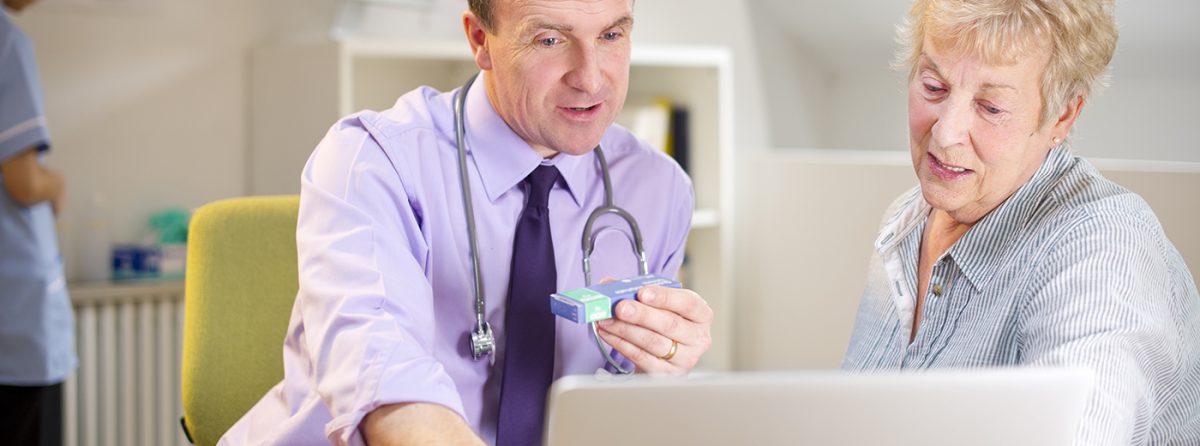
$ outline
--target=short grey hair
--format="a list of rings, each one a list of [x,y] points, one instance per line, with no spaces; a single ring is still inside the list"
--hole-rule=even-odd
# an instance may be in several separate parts
[[[951,43],[954,48],[971,52],[988,64],[1010,64],[1029,50],[1047,49],[1051,55],[1042,77],[1041,93],[1043,101],[1040,124],[1044,126],[1060,115],[1070,101],[1077,96],[1087,96],[1094,88],[1105,84],[1108,67],[1114,53],[1118,37],[1117,27],[1113,14],[1113,0],[916,0],[899,32],[897,39],[901,47],[896,64],[897,68],[908,69],[913,77],[926,35],[938,43]]]

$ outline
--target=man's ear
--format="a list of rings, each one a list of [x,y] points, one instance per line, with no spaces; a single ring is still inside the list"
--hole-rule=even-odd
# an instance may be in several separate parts
[[[492,70],[492,63],[489,48],[488,34],[479,18],[471,11],[467,9],[462,16],[464,30],[475,60],[478,67],[483,70]]]

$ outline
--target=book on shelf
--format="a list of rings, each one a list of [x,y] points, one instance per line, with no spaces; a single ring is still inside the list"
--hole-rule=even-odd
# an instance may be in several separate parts
[[[685,172],[690,172],[689,162],[690,146],[690,120],[688,108],[680,106],[676,106],[671,108],[670,129],[668,136],[668,153],[672,156]]]
[[[675,159],[684,170],[689,171],[688,160],[690,145],[689,111],[686,107],[672,103],[669,99],[658,97],[648,103],[636,104],[627,104],[618,118],[618,122],[625,126],[636,136],[655,148],[664,152]]]

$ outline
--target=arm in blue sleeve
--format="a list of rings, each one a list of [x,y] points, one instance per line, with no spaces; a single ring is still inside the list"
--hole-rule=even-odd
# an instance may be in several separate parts
[[[14,27],[4,27],[8,20],[0,19],[0,153],[0,161],[4,161],[29,149],[44,150],[48,148],[49,140],[42,109],[41,90],[31,48],[27,39]]]

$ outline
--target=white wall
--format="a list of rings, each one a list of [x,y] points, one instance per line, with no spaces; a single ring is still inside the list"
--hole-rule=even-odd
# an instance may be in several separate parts
[[[183,0],[143,0],[106,3],[57,1],[35,4],[14,20],[32,38],[41,75],[53,149],[46,163],[66,175],[68,204],[60,221],[60,239],[69,278],[78,277],[80,238],[92,236],[93,212],[106,217],[113,243],[135,242],[146,235],[149,214],[170,207],[192,208],[217,199],[243,195],[247,189],[246,165],[248,130],[248,54],[254,43],[281,33],[327,32],[335,12],[333,0],[210,0],[202,2]],[[99,196],[105,206],[94,212],[92,203]],[[87,5],[104,4],[117,6],[104,8]]]
[[[833,115],[820,105],[833,103],[834,70],[830,69],[827,61],[809,47],[810,43],[791,38],[790,32],[764,8],[751,8],[754,34],[759,61],[759,68],[769,133],[766,138],[773,147],[822,147],[825,142],[831,140]],[[742,145],[741,147],[768,147],[764,146]]]
[[[907,135],[905,75],[888,68],[895,45],[887,34],[872,30],[878,41],[873,44],[859,42],[839,53],[837,43],[791,28],[797,21],[761,4],[753,13],[758,29],[759,54],[772,126],[768,147],[783,148],[812,147],[839,149],[907,150]],[[1077,153],[1094,157],[1199,162],[1200,152],[1193,130],[1200,121],[1200,87],[1195,75],[1199,58],[1192,57],[1199,42],[1174,39],[1180,33],[1178,19],[1168,20],[1162,36],[1147,35],[1154,31],[1140,15],[1178,8],[1197,8],[1158,0],[1154,7],[1124,3],[1116,10],[1119,24],[1132,23],[1132,27],[1122,27],[1122,34],[1111,68],[1111,86],[1094,93],[1078,122],[1073,136]],[[797,82],[826,88],[823,93],[790,85]],[[814,116],[825,116],[817,131],[809,128]],[[815,5],[796,8],[812,11]]]
[[[191,1],[181,0],[149,0],[130,7],[103,10],[74,7],[71,3],[35,5],[15,19],[32,39],[40,69],[53,150],[46,163],[64,174],[67,181],[67,207],[59,225],[69,277],[78,268],[75,247],[86,211],[95,196],[103,196],[114,242],[131,242],[142,236],[149,213],[171,206],[193,207],[217,198],[239,195],[244,187],[246,67],[245,48],[260,32],[257,4],[234,0]]]
[[[828,105],[831,117],[826,140],[820,146],[785,146],[790,147],[814,147],[846,149],[893,150],[907,152],[907,120],[906,93],[903,76],[895,74],[886,66],[886,62],[881,62],[879,66],[850,73],[839,73],[832,84],[831,101]]]
[[[1125,64],[1119,53],[1113,72],[1111,87],[1099,92],[1084,109],[1077,123],[1074,145],[1079,153],[1089,156],[1108,158],[1124,158],[1200,162],[1200,141],[1195,130],[1200,127],[1200,96],[1200,87],[1195,72],[1164,71],[1160,73],[1138,73],[1136,69]]]
[[[876,159],[856,159],[843,157],[846,151],[824,157],[820,151],[798,151],[776,152],[760,150],[747,153],[739,160],[737,195],[739,199],[736,282],[739,289],[736,325],[735,362],[739,368],[757,370],[837,367],[845,350],[859,295],[865,282],[866,264],[882,213],[893,198],[915,183],[899,157]]]

